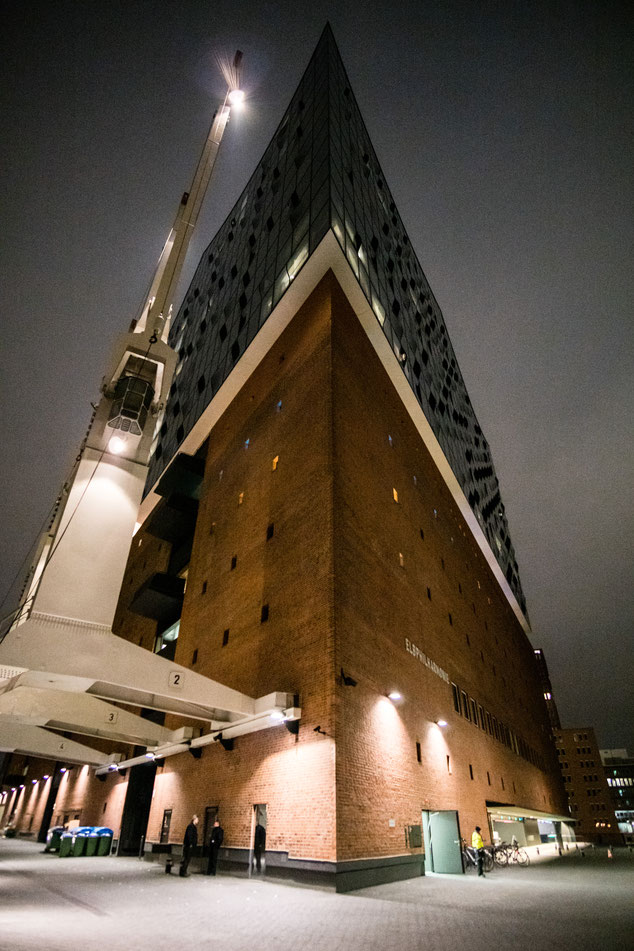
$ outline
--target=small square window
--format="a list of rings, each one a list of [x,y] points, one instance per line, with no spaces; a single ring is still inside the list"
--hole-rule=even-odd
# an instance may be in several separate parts
[[[223,647],[227,645],[228,644],[229,636],[229,629],[227,629],[223,632],[223,636],[222,645]]]
[[[432,600],[431,590],[428,586],[427,588],[427,596],[430,601]]]
[[[233,555],[231,561],[231,570],[235,570],[237,563],[237,555]]]
[[[421,527],[420,529],[420,536],[423,541],[424,539],[424,531]]]
[[[448,615],[449,623],[452,627],[453,626],[453,622],[452,615],[450,612]]]
[[[268,621],[269,617],[269,604],[263,604],[261,611],[261,623]]]
[[[197,662],[198,656],[198,649],[194,649],[192,657],[192,661],[191,662],[193,667]]]
[[[205,580],[202,585],[201,593],[204,595],[206,593],[207,589],[207,581]]]
[[[273,538],[274,534],[274,523],[270,523],[267,528],[266,538],[269,540]]]

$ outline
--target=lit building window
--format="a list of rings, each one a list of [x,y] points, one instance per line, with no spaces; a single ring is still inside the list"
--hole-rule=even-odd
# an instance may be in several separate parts
[[[273,458],[272,463],[272,471],[276,470],[278,466],[279,456],[277,455]]]
[[[398,503],[398,493],[396,489],[397,488],[393,488],[393,498],[396,503]]]

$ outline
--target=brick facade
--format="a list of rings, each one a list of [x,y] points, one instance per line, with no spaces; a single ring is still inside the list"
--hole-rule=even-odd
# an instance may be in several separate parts
[[[255,698],[279,689],[297,695],[303,718],[297,737],[282,725],[238,738],[231,752],[214,743],[197,760],[186,752],[166,759],[156,772],[146,840],[159,841],[164,810],[172,810],[169,842],[180,843],[191,815],[218,806],[228,848],[249,849],[254,803],[267,803],[267,849],[300,860],[331,863],[409,854],[404,827],[421,824],[421,810],[457,809],[463,836],[477,823],[487,829],[487,800],[562,814],[565,804],[532,648],[332,272],[327,273],[211,431],[175,661]],[[120,826],[128,777],[113,774],[100,781],[85,768],[75,767],[60,789],[53,817],[79,810],[82,823]],[[126,610],[137,587],[153,572],[166,570],[170,548],[141,529],[133,541],[115,624],[116,632],[152,651],[156,624]],[[453,683],[475,704],[477,725],[454,709]],[[486,729],[487,713],[500,725],[499,739]],[[168,715],[165,725],[174,729],[185,721]],[[398,688],[403,699],[395,704],[386,695]],[[29,813],[15,814],[18,826]]]

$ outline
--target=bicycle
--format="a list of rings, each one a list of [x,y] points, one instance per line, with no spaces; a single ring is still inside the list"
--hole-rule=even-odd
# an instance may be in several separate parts
[[[511,848],[509,858],[509,863],[513,863],[525,867],[530,864],[530,859],[528,853],[517,845]]]
[[[464,872],[471,868],[477,868],[478,861],[476,849],[467,845],[463,839],[461,852]],[[490,847],[484,847],[482,859],[483,861],[482,867],[484,872],[489,872],[493,869],[494,863],[492,852]]]
[[[528,853],[517,844],[510,845],[504,842],[494,847],[494,859],[496,864],[502,868],[510,864],[517,864],[524,867],[530,864]]]

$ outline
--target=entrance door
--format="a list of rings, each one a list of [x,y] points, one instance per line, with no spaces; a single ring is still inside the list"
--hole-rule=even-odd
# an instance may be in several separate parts
[[[156,766],[155,762],[133,766],[129,772],[129,778],[122,818],[118,854],[125,855],[132,855],[139,854],[146,831],[151,806]]]
[[[425,859],[426,869],[431,872],[451,874],[462,874],[463,870],[461,853],[459,824],[457,811],[423,811],[423,829],[425,848]]]
[[[265,856],[266,844],[267,816],[267,804],[255,804],[253,808],[252,831],[250,858],[250,870],[249,874],[260,875],[264,875],[266,868]]]

